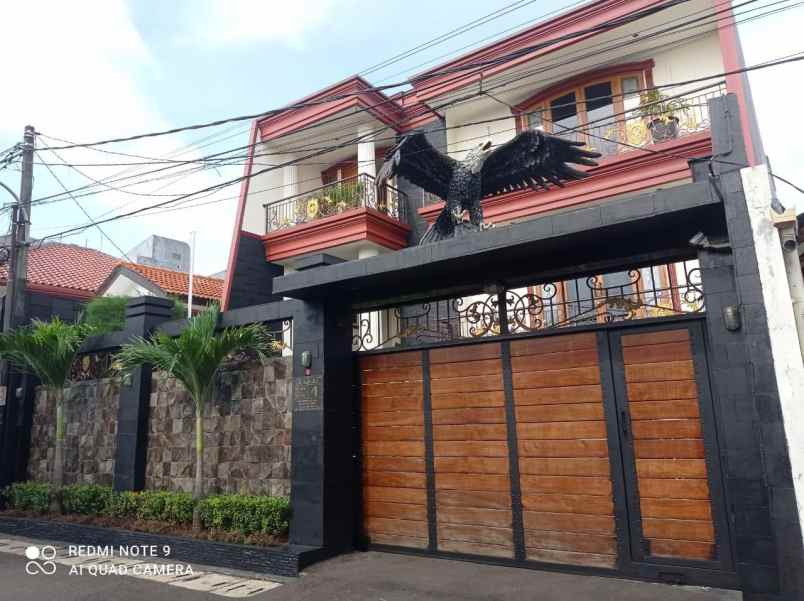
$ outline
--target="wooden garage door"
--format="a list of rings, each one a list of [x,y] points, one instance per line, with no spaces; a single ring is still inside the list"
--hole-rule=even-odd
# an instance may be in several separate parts
[[[433,350],[430,354],[430,367],[434,452],[437,537],[439,550],[512,558],[514,554],[512,528],[512,511],[508,456],[508,442],[500,342]]]
[[[605,420],[596,334],[591,333],[523,340],[511,342],[511,361],[516,416],[526,558],[531,560],[614,568],[616,560],[615,522]]]
[[[621,353],[622,365],[620,377],[624,382],[624,393],[617,398],[627,418],[624,444],[630,476],[629,489],[632,517],[638,522],[633,529],[635,555],[639,559],[651,559],[719,562],[713,496],[713,487],[718,485],[717,472],[708,464],[717,459],[714,455],[707,458],[702,410],[710,408],[705,378],[697,377],[692,328],[681,327],[622,335],[617,355]]]
[[[429,541],[428,536],[423,391],[421,352],[411,352],[360,358],[361,384],[361,401],[364,534],[374,543],[419,548],[427,548]]]

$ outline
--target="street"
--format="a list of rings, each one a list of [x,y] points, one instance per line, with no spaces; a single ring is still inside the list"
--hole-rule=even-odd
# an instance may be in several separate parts
[[[192,566],[196,577],[190,580],[165,576],[135,577],[112,574],[90,575],[85,565],[84,575],[69,575],[70,567],[59,561],[55,574],[26,574],[25,541],[20,541],[15,551],[0,551],[0,601],[92,601],[97,600],[140,601],[145,598],[151,601],[191,601],[203,599],[240,598],[276,601],[398,601],[434,599],[445,601],[493,599],[504,601],[535,599],[558,601],[735,601],[741,598],[740,592],[688,587],[681,587],[592,576],[566,574],[374,552],[349,554],[311,567],[298,578],[272,582],[251,574],[228,574],[201,566]],[[213,583],[211,591],[205,583]]]

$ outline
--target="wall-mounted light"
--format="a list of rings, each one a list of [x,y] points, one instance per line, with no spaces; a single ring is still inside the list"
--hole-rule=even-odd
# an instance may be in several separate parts
[[[122,385],[126,387],[131,387],[132,383],[132,377],[130,373],[125,373],[122,378]]]
[[[305,375],[308,376],[311,374],[312,359],[312,355],[310,351],[303,351],[300,358],[300,362],[305,371]]]
[[[738,331],[741,327],[741,316],[739,306],[735,305],[728,305],[723,308],[723,315],[725,326],[728,331]]]

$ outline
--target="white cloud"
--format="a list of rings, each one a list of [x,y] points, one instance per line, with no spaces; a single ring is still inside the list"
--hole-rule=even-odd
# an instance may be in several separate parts
[[[352,2],[339,0],[199,0],[185,5],[186,14],[182,20],[184,28],[177,39],[181,44],[205,47],[209,45],[215,47],[251,44],[257,42],[277,42],[296,48],[304,46],[306,37],[331,21],[340,18]]]
[[[11,85],[0,96],[0,146],[4,147],[20,139],[24,124],[33,124],[42,133],[82,142],[170,128],[174,125],[161,116],[158,106],[144,85],[144,75],[160,68],[131,19],[124,0],[88,0],[80,2],[32,1],[4,4],[0,28],[0,37],[11,58],[3,62],[3,79]],[[218,205],[115,222],[103,227],[124,251],[152,233],[186,240],[190,230],[198,230],[198,272],[212,272],[225,267],[235,203],[230,201]],[[33,236],[58,232],[87,221],[71,201],[35,207],[33,215]],[[94,218],[142,207],[166,199],[140,196],[104,189],[101,194],[78,198]],[[239,175],[240,169],[198,173],[165,187],[166,181],[146,183],[129,189],[144,193],[176,194],[202,188]],[[114,145],[108,149],[151,156],[164,156],[189,141],[191,137],[165,136],[137,143]],[[59,154],[70,163],[131,161],[125,158],[86,150],[64,150]],[[44,166],[36,165],[34,197],[62,192]],[[118,254],[93,228],[66,240],[82,244],[86,241],[108,252]],[[63,167],[55,168],[57,175],[70,187],[88,185],[89,181]],[[82,171],[99,180],[121,171],[121,167],[81,167]],[[18,175],[9,170],[2,174],[4,181],[15,186]],[[237,194],[237,185],[220,192],[219,196]],[[225,143],[233,147],[246,142],[238,137]],[[58,161],[47,152],[41,152],[42,160]],[[201,152],[194,150],[178,158],[198,156]],[[196,140],[213,132],[201,131]]]

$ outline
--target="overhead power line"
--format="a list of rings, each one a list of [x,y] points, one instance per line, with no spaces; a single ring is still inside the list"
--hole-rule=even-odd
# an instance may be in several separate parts
[[[650,7],[610,21],[520,49],[497,58],[453,67],[440,71],[429,72],[417,78],[383,86],[370,86],[369,91],[382,91],[386,89],[397,88],[455,73],[463,75],[468,71],[502,64],[556,44],[595,33],[616,28],[686,2],[691,0],[669,0],[663,4]],[[217,126],[240,121],[251,120],[272,116],[291,110],[328,103],[339,99],[350,98],[367,90],[365,90],[326,97],[319,100],[295,103],[284,107],[247,115],[236,116],[203,123],[157,131],[73,145],[52,147],[57,150],[79,147],[97,146],[160,136]],[[384,102],[395,102],[391,97]]]

